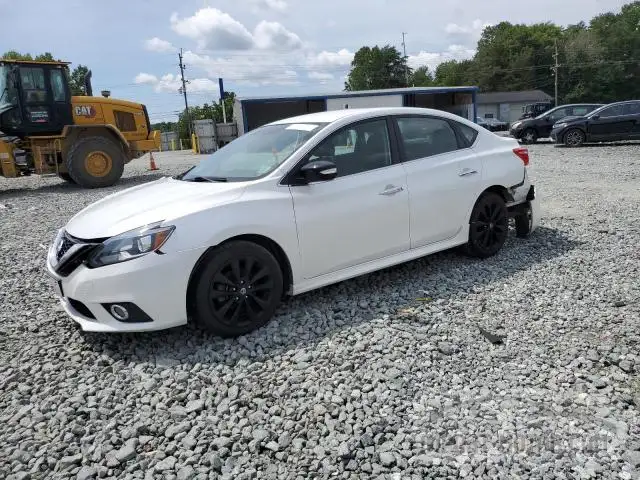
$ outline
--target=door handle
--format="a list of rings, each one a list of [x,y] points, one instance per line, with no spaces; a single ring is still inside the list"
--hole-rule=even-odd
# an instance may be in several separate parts
[[[388,196],[389,195],[393,195],[402,191],[403,191],[403,187],[401,186],[387,185],[383,191],[378,194],[380,195],[384,195]]]
[[[475,174],[479,173],[476,170],[468,168],[464,168],[459,174],[459,176],[466,176]]]

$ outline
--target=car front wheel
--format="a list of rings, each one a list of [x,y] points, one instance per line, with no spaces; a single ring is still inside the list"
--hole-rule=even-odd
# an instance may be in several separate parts
[[[536,131],[530,128],[526,130],[523,134],[521,138],[523,143],[528,144],[532,144],[536,142],[538,138]]]
[[[267,249],[254,243],[245,241],[232,241],[211,251],[204,260],[195,278],[196,285],[193,294],[193,302],[195,321],[202,327],[214,334],[223,337],[234,337],[246,334],[263,326],[271,319],[280,303],[283,292],[283,275],[279,263]]]
[[[577,147],[582,145],[585,141],[586,137],[583,131],[577,128],[572,128],[565,133],[564,138],[564,144],[569,147]]]
[[[485,192],[478,200],[475,205],[470,218],[469,237],[466,247],[466,252],[471,256],[479,258],[487,258],[496,254],[503,247],[508,235],[508,213],[504,199],[498,194],[491,192]]]

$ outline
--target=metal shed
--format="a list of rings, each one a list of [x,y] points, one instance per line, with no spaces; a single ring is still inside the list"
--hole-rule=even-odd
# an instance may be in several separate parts
[[[417,87],[360,91],[310,95],[287,95],[267,97],[256,97],[236,98],[234,106],[234,119],[238,128],[238,136],[270,122],[302,114],[350,108],[405,106],[413,107],[432,108],[451,112],[473,121],[476,117],[476,95],[479,87],[471,86],[459,86],[457,87]]]

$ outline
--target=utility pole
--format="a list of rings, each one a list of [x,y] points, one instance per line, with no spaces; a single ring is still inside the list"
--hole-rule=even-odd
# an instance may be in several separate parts
[[[184,96],[185,108],[186,118],[188,123],[188,127],[189,137],[191,138],[192,134],[192,130],[191,119],[188,105],[187,96],[186,83],[189,82],[185,80],[184,73],[184,67],[182,53],[182,47],[178,55],[179,57],[179,65],[181,73],[181,77],[182,87],[181,89]]]
[[[403,50],[403,54],[405,59],[407,58],[406,51],[406,45],[405,38],[406,32],[402,32],[402,38],[403,38],[402,42]],[[406,75],[406,82],[407,88],[409,85],[409,76],[408,67],[405,71]]]
[[[559,65],[558,60],[559,62],[559,57],[557,39],[554,42],[555,50],[554,57],[555,63],[552,69],[554,72],[554,82],[555,92],[554,98],[555,96],[555,101],[554,106],[558,106],[558,79]]]

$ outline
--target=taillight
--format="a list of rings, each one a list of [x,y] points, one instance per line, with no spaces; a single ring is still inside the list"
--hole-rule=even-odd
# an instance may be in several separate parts
[[[525,167],[529,165],[529,153],[527,148],[518,147],[513,149],[514,154],[518,156],[522,161]]]

